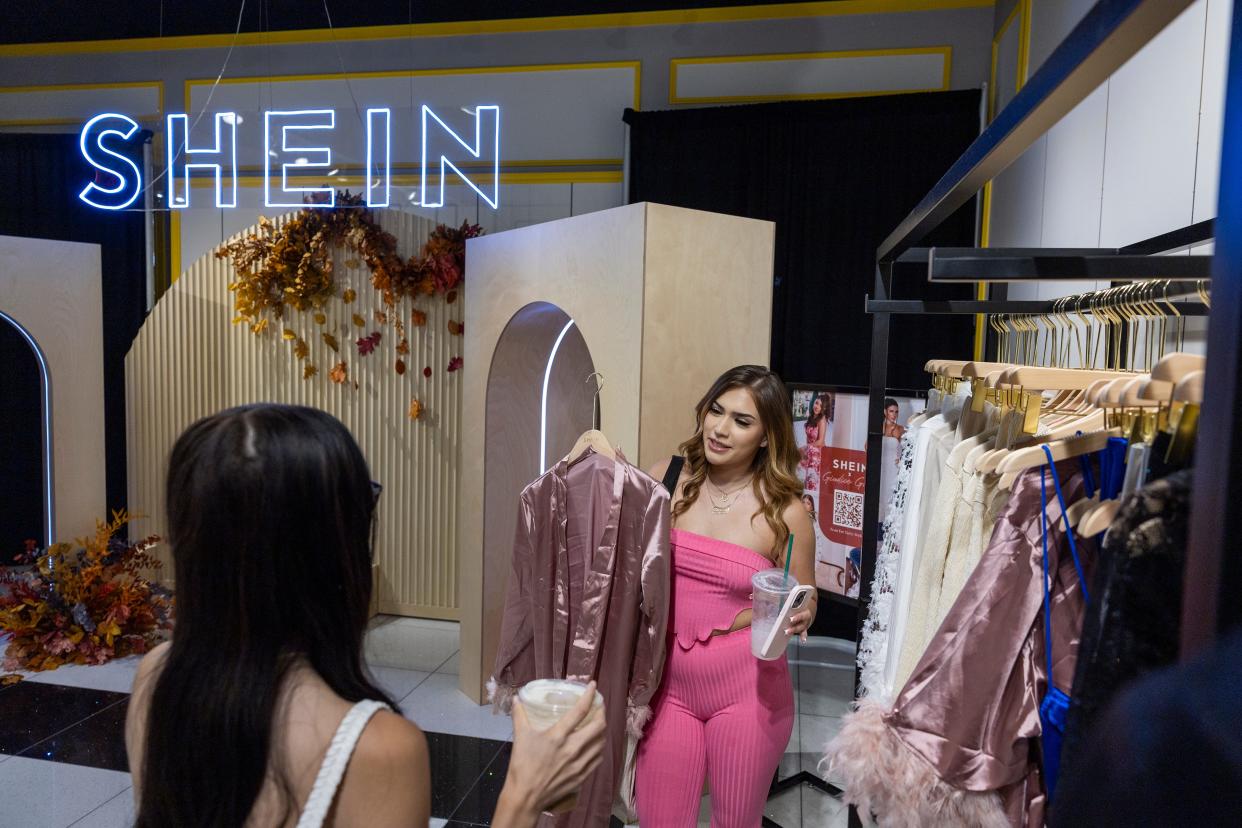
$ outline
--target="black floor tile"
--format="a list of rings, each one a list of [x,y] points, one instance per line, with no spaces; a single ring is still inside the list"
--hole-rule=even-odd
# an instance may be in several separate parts
[[[432,816],[441,819],[449,819],[503,749],[507,748],[509,743],[471,737],[427,732],[432,780]]]
[[[476,825],[490,825],[507,772],[511,753],[511,745],[505,742],[497,756],[481,775],[471,790],[465,795],[450,819]]]
[[[124,731],[127,703],[122,700],[85,720],[66,729],[32,746],[19,755],[34,758],[117,771],[129,772],[124,737]]]
[[[128,694],[24,681],[15,685],[0,695],[0,753],[16,754],[128,698]]]

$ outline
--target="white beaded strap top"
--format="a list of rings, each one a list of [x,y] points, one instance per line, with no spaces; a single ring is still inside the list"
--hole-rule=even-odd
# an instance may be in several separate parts
[[[355,747],[367,723],[376,712],[386,707],[384,702],[373,700],[364,700],[355,704],[345,715],[333,736],[320,768],[312,789],[297,824],[297,828],[320,828],[325,821]]]

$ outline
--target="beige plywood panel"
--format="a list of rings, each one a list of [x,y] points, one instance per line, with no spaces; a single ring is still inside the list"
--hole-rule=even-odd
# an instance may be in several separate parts
[[[642,392],[641,397],[641,455],[636,460],[644,469],[676,451],[678,445],[695,432],[694,406],[716,378],[727,369],[740,364],[769,364],[775,224],[768,222],[653,204],[649,205],[645,259]]]
[[[163,488],[168,454],[177,436],[194,420],[232,406],[265,401],[309,405],[332,413],[350,429],[367,459],[373,478],[385,486],[377,514],[376,548],[380,612],[443,618],[456,618],[455,546],[457,469],[462,374],[445,371],[451,357],[459,355],[462,339],[447,334],[447,320],[459,318],[463,308],[436,298],[417,303],[427,315],[426,328],[409,326],[410,346],[404,376],[393,371],[392,329],[372,321],[381,301],[369,286],[370,272],[350,253],[337,249],[334,255],[337,282],[357,289],[358,299],[348,307],[338,300],[328,303],[326,325],[320,328],[309,314],[292,314],[266,336],[255,337],[245,327],[232,325],[233,305],[227,286],[233,278],[230,262],[207,255],[195,262],[160,300],[138,335],[126,361],[130,503],[147,514],[138,531],[164,531]],[[391,211],[381,214],[379,223],[396,237],[399,252],[417,252],[434,225],[427,220]],[[319,375],[303,380],[301,365],[279,333],[286,326],[306,340]],[[385,336],[373,354],[360,356],[353,341],[373,329]],[[336,385],[326,376],[337,361],[345,362],[350,382]],[[427,409],[419,421],[407,418],[410,398],[417,397]],[[330,331],[339,341],[340,352],[331,350],[321,336]],[[355,312],[368,322],[360,329],[351,320]],[[397,311],[408,319],[411,308],[407,301]],[[421,375],[424,365],[433,368],[430,380]]]
[[[461,689],[479,702],[495,653],[484,648],[485,606],[494,614],[497,595],[502,600],[509,567],[494,571],[484,566],[484,488],[488,373],[469,370],[470,365],[491,365],[501,336],[517,311],[533,302],[545,302],[563,310],[581,333],[585,348],[605,379],[600,399],[602,428],[613,442],[634,457],[639,439],[639,416],[635,403],[640,388],[643,258],[646,205],[636,204],[472,239],[467,247],[465,372],[461,429],[462,439],[458,558],[462,628]],[[506,506],[511,515],[516,508],[515,503]]]
[[[98,245],[0,236],[0,309],[35,342],[44,359],[50,384],[52,499],[52,541],[69,541],[94,532],[96,520],[107,519],[105,499],[105,442],[103,412],[103,381],[100,253]],[[43,481],[31,481],[37,487]]]

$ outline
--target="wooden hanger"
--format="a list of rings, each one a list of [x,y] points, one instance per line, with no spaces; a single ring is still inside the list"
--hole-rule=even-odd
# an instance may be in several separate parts
[[[1042,445],[1035,445],[1014,450],[997,467],[996,471],[1001,474],[1000,487],[1006,489],[1011,488],[1012,484],[1021,473],[1029,469],[1038,467],[1047,463],[1047,455],[1044,450],[1044,445],[1050,450],[1054,461],[1061,461],[1104,449],[1110,436],[1120,436],[1120,429],[1100,429],[1080,435],[1050,440]],[[1102,427],[1102,412],[1100,412],[1100,423]]]
[[[971,361],[964,364],[962,371],[962,377],[971,379],[983,377],[992,372],[1006,370],[1016,367],[1011,363]]]
[[[1172,393],[1172,400],[1180,402],[1202,404],[1204,388],[1205,372],[1201,370],[1196,370],[1188,373],[1180,379],[1174,387]]]
[[[1165,402],[1171,399],[1175,385],[1187,375],[1197,371],[1204,371],[1206,361],[1204,356],[1179,352],[1166,355],[1153,365],[1149,381],[1141,392],[1141,396],[1148,400]]]
[[[578,439],[566,458],[570,465],[581,459],[588,449],[593,449],[598,453],[614,460],[616,459],[616,451],[607,438],[600,430],[591,429],[584,432]]]
[[[1081,518],[1078,529],[1079,533],[1082,537],[1093,537],[1108,528],[1115,518],[1120,506],[1120,500],[1114,499],[1103,502]]]
[[[1084,390],[1097,380],[1104,379],[1133,378],[1134,374],[1130,372],[1061,368],[1053,368],[1034,366],[1020,366],[1005,373],[1003,383],[1017,385],[1027,391]]]
[[[1142,395],[1142,391],[1146,388],[1151,381],[1151,375],[1144,374],[1124,384],[1120,390],[1119,401],[1120,405],[1127,408],[1152,407],[1158,406],[1160,402],[1147,399]]]
[[[937,360],[935,373],[939,375],[956,379],[963,379],[963,368],[967,364],[965,361],[947,360]]]
[[[1067,510],[1067,518],[1070,526],[1073,527],[1077,526],[1080,520],[1100,503],[1098,492],[1090,498],[1083,498],[1070,505]]]

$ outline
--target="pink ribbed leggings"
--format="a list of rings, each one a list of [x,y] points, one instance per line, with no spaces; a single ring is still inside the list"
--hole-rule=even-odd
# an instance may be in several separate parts
[[[751,655],[749,628],[697,642],[687,650],[671,639],[662,687],[654,703],[653,715],[639,743],[636,771],[636,801],[640,828],[695,828],[705,775],[709,780],[712,828],[755,828],[760,825],[768,789],[790,738],[794,714],[792,687],[786,658],[766,662]]]

